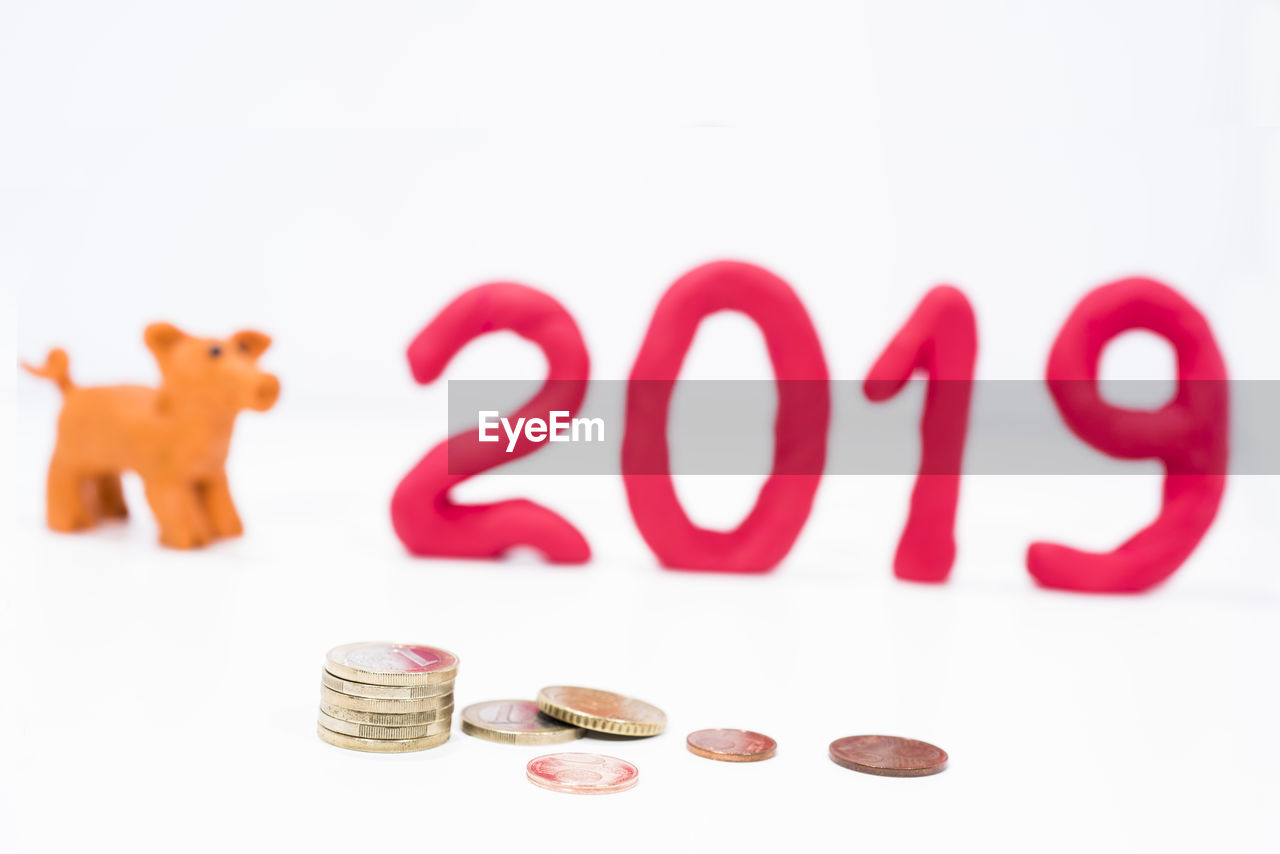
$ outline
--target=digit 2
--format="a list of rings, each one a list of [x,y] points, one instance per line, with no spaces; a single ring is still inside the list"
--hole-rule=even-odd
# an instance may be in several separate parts
[[[477,431],[469,429],[435,446],[401,481],[392,497],[391,512],[394,531],[410,552],[419,555],[484,558],[496,557],[516,546],[532,546],[554,563],[580,563],[590,559],[590,547],[581,533],[561,515],[528,500],[517,499],[479,505],[461,505],[450,500],[449,489],[466,479],[537,450],[538,445],[522,441],[508,454],[501,443],[479,443]],[[548,363],[548,376],[540,390],[514,413],[514,418],[547,417],[552,409],[577,412],[585,394],[590,365],[585,343],[573,318],[555,299],[537,290],[516,283],[491,283],[468,290],[448,305],[416,337],[406,352],[414,379],[422,385],[436,381],[454,356],[471,340],[491,332],[510,330],[540,346]]]

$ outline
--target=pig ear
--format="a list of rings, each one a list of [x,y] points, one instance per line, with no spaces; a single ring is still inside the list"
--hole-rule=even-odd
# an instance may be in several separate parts
[[[261,355],[270,345],[272,341],[271,337],[267,334],[252,330],[239,331],[230,339],[237,349],[255,359]]]
[[[149,349],[158,357],[167,351],[175,344],[187,337],[185,333],[169,323],[155,323],[148,326],[145,331],[144,339]]]

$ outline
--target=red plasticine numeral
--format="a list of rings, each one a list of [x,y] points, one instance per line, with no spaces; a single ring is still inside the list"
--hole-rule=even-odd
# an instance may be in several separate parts
[[[391,512],[395,532],[410,552],[419,555],[467,557],[496,557],[516,546],[532,546],[554,563],[579,563],[590,559],[590,547],[580,532],[560,515],[531,501],[518,499],[480,505],[458,505],[449,498],[449,490],[461,481],[536,450],[540,445],[522,441],[510,454],[498,443],[479,443],[477,430],[457,434],[432,449],[403,479],[392,497]],[[437,379],[455,355],[471,340],[490,332],[510,330],[540,346],[547,359],[549,376],[537,394],[517,410],[511,418],[547,418],[551,410],[577,411],[584,397],[590,367],[585,343],[573,318],[556,300],[540,291],[515,283],[492,283],[471,289],[458,297],[419,333],[406,353],[416,382],[426,385]]]
[[[663,565],[670,568],[760,574],[771,569],[787,554],[806,521],[821,478],[830,408],[828,372],[815,329],[801,301],[785,281],[754,265],[726,261],[704,265],[679,278],[660,300],[630,375],[622,456],[623,476],[632,514],[643,537]],[[779,384],[772,470],[750,513],[733,531],[723,532],[695,527],[681,508],[670,474],[667,435],[668,413],[673,386],[702,318],[723,310],[743,312],[759,326]]]
[[[909,514],[895,556],[894,571],[898,578],[924,582],[941,582],[948,578],[956,553],[954,530],[964,446],[966,438],[978,335],[973,310],[965,295],[954,287],[940,286],[929,291],[871,368],[864,383],[864,393],[870,401],[882,402],[896,395],[915,371],[924,370],[929,379],[920,427],[921,455],[919,470],[912,494]]]
[[[1027,566],[1034,579],[1048,587],[1091,592],[1133,592],[1145,590],[1169,577],[1191,553],[1214,520],[1225,486],[1228,442],[1229,399],[1226,368],[1206,318],[1189,302],[1169,287],[1153,280],[1136,278],[1105,285],[1086,295],[1069,316],[1050,351],[1046,380],[1062,417],[1077,436],[1107,454],[1122,458],[1160,458],[1167,469],[1161,510],[1156,520],[1110,553],[1090,553],[1051,543],[1033,543],[1027,552]],[[1155,412],[1118,408],[1102,400],[1097,385],[1098,363],[1105,345],[1113,338],[1130,329],[1146,329],[1168,339],[1177,354],[1178,388],[1173,400]]]

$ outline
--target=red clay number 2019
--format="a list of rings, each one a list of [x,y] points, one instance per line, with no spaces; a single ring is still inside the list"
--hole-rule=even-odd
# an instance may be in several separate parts
[[[758,266],[725,260],[698,267],[677,280],[660,300],[631,372],[622,445],[622,472],[634,523],[662,565],[674,569],[751,573],[769,572],[785,557],[806,522],[821,477],[830,409],[829,374],[815,328],[798,296],[785,281]],[[1204,315],[1177,292],[1154,280],[1133,277],[1088,292],[1069,316],[1051,348],[1045,379],[1063,420],[1079,438],[1114,458],[1159,458],[1167,469],[1161,510],[1156,520],[1110,553],[1090,553],[1053,543],[1034,543],[1027,552],[1027,569],[1040,584],[1053,588],[1098,592],[1140,592],[1166,579],[1190,555],[1213,521],[1225,487],[1229,406],[1224,362]],[[746,518],[730,532],[699,528],[683,513],[670,476],[666,424],[673,386],[702,319],[718,311],[738,311],[759,325],[779,384],[772,470]],[[946,581],[956,554],[954,528],[977,347],[974,310],[961,290],[944,285],[930,290],[865,376],[864,393],[872,402],[890,399],[919,371],[929,380],[920,425],[920,466],[893,566],[898,578],[931,582]],[[448,492],[457,483],[538,448],[526,442],[512,455],[466,431],[433,448],[401,481],[391,503],[394,531],[413,554],[446,557],[497,557],[515,546],[535,547],[554,563],[579,563],[590,559],[590,546],[576,527],[555,512],[525,499],[471,506],[453,503]],[[512,418],[548,418],[551,411],[576,413],[583,400],[589,375],[589,357],[577,324],[561,304],[545,293],[514,283],[491,283],[466,291],[441,311],[412,342],[407,355],[416,381],[432,383],[467,342],[489,332],[509,330],[540,346],[548,362],[547,382]],[[1178,389],[1171,402],[1155,412],[1123,409],[1104,402],[1097,385],[1100,356],[1111,339],[1131,329],[1146,329],[1169,340],[1177,355]]]

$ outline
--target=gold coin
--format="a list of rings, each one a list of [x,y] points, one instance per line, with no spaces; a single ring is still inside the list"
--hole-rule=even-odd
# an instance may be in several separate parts
[[[424,699],[437,697],[452,692],[453,682],[448,682],[431,685],[403,686],[381,686],[341,679],[325,670],[322,674],[322,684],[334,691],[356,697],[383,699]]]
[[[542,689],[538,694],[537,705],[542,712],[556,719],[593,731],[629,736],[650,736],[660,734],[665,728],[666,716],[660,709],[646,702],[608,691],[570,686],[553,686]]]
[[[478,738],[500,743],[528,745],[545,745],[562,743],[582,737],[586,733],[583,729],[565,723],[545,715],[540,712],[535,702],[526,700],[499,700],[473,704],[463,709],[461,715],[461,728],[463,732]]]
[[[357,711],[397,714],[418,713],[440,709],[446,706],[452,706],[453,697],[451,693],[432,698],[413,700],[381,699],[358,697],[334,691],[326,686],[321,687],[321,702]]]
[[[331,731],[317,723],[318,734],[322,740],[337,746],[359,751],[381,753],[403,753],[424,750],[436,747],[448,741],[450,735],[448,731],[432,736],[421,738],[388,740],[361,738]]]
[[[451,726],[451,719],[447,718],[439,721],[418,725],[392,726],[383,726],[345,721],[328,715],[321,709],[318,722],[325,728],[333,732],[363,738],[393,740],[405,740],[436,735],[449,730]]]
[[[458,667],[458,658],[448,651],[423,645],[382,642],[363,642],[336,647],[328,652],[326,669],[338,678],[374,685],[395,686],[433,685],[453,681]]]
[[[325,703],[321,703],[320,709],[328,716],[351,723],[368,724],[378,726],[398,727],[423,725],[451,718],[453,707],[452,703],[440,709],[416,713],[396,714],[356,711]]]

